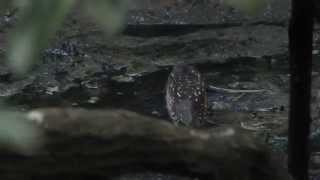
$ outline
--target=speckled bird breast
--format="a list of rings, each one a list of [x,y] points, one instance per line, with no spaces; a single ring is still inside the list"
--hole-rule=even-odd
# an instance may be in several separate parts
[[[175,125],[180,126],[195,127],[197,128],[202,126],[206,122],[207,114],[207,100],[206,87],[204,79],[201,74],[197,69],[190,65],[176,65],[173,69],[168,78],[166,89],[166,102],[168,113],[171,119]]]

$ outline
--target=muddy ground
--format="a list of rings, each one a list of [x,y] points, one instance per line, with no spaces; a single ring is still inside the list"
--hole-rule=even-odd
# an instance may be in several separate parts
[[[192,4],[187,2],[180,4],[165,4],[160,6],[152,4],[142,6],[132,7],[128,15],[127,26],[123,32],[113,37],[106,37],[99,27],[76,10],[69,15],[63,27],[57,34],[49,48],[43,53],[40,63],[25,77],[17,80],[4,64],[0,69],[0,97],[15,108],[22,110],[28,110],[32,108],[54,106],[67,107],[104,108],[124,108],[168,120],[164,99],[164,88],[168,74],[173,66],[178,63],[186,63],[196,65],[204,75],[209,86],[237,90],[261,90],[256,92],[231,92],[208,89],[208,99],[210,114],[210,120],[217,126],[239,126],[261,136],[261,139],[273,145],[274,149],[285,152],[287,129],[288,99],[289,88],[287,22],[288,24],[288,1],[277,1],[270,0],[266,8],[255,16],[249,16],[242,12],[213,0],[205,4]],[[316,28],[314,48],[314,61],[313,76],[314,80],[313,113],[314,122],[312,127],[314,146],[313,173],[317,175],[317,152],[319,148],[318,140],[319,128],[317,86],[320,77],[319,34],[320,30]],[[4,40],[13,23],[8,21],[7,17],[1,17],[1,58],[4,59],[6,50]]]

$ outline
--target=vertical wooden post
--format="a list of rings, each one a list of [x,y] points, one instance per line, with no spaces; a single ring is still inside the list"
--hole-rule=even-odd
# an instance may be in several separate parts
[[[289,170],[294,180],[308,180],[309,147],[308,139],[311,120],[310,113],[311,78],[312,56],[312,46],[313,24],[314,9],[313,0],[292,0],[291,18],[289,28],[290,72],[291,76],[290,83],[290,101],[289,124],[289,129],[288,164]]]

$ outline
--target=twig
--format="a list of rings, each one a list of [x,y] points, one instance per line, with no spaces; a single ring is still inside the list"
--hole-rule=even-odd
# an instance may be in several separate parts
[[[233,89],[229,89],[225,88],[217,87],[210,85],[208,86],[208,90],[212,91],[216,91],[226,93],[260,93],[267,92],[267,90],[263,89],[249,90]]]

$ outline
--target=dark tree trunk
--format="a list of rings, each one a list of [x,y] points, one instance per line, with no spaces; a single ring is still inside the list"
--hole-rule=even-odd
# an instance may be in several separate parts
[[[290,118],[289,125],[289,153],[288,162],[289,170],[295,180],[304,180],[308,179],[309,144],[308,139],[311,120],[310,115],[311,74],[312,58],[312,43],[313,21],[314,6],[312,0],[300,1],[302,0],[292,0],[292,13],[290,21],[289,32],[290,69],[291,77],[290,110],[289,116]]]

